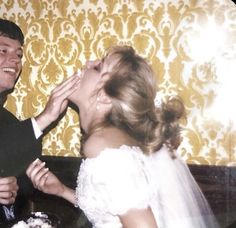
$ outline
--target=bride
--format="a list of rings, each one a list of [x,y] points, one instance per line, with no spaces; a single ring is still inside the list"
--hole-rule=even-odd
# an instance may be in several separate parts
[[[156,106],[154,101],[157,90],[155,76],[150,66],[143,58],[136,54],[132,47],[124,46],[117,46],[110,49],[102,60],[88,61],[80,74],[80,82],[76,91],[68,99],[78,106],[81,126],[84,132],[82,150],[84,157],[78,175],[77,186],[75,190],[69,188],[59,181],[57,177],[44,166],[46,165],[38,159],[28,167],[27,174],[36,188],[46,193],[56,195],[64,198],[82,209],[95,228],[118,228],[122,227],[135,228],[139,227],[146,228],[156,227],[161,228],[214,228],[218,227],[217,223],[207,202],[201,191],[186,165],[177,154],[176,151],[181,139],[178,121],[184,115],[184,106],[179,98],[171,97]]]

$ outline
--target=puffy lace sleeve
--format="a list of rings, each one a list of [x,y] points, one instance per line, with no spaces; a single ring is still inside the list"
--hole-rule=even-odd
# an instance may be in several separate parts
[[[149,197],[148,178],[146,177],[145,164],[141,152],[138,148],[131,148],[123,145],[120,149],[108,149],[102,152],[98,157],[91,159],[87,159],[82,163],[78,177],[76,193],[78,204],[81,208],[87,212],[96,213],[103,212],[110,213],[114,215],[119,215],[124,213],[131,208],[146,208],[149,201]]]

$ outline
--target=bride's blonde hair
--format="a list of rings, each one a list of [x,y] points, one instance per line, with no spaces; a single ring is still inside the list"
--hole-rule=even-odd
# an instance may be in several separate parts
[[[103,89],[110,99],[112,103],[112,109],[106,116],[103,122],[99,124],[99,127],[104,126],[114,126],[124,131],[138,141],[144,153],[149,154],[159,150],[163,144],[167,145],[171,151],[176,149],[180,142],[180,129],[178,121],[184,113],[184,106],[180,98],[174,97],[167,99],[166,103],[162,103],[160,107],[155,107],[154,101],[157,90],[157,83],[152,69],[145,59],[135,53],[134,49],[129,46],[116,46],[109,49],[106,57],[115,61],[109,74],[109,78],[105,83]]]

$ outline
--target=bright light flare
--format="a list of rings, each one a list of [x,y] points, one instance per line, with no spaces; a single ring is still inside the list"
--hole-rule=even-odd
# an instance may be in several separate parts
[[[229,123],[235,125],[236,123],[236,101],[235,103],[236,95],[236,59],[230,59],[232,60],[221,58],[219,58],[216,62],[216,72],[219,84],[219,86],[217,90],[217,95],[212,106],[207,110],[207,115],[212,117],[220,121],[225,124]]]
[[[218,87],[215,92],[217,94],[211,107],[207,108],[205,114],[209,118],[213,118],[225,124],[236,124],[236,105],[235,101],[236,95],[236,52],[235,43],[229,33],[225,30],[224,26],[218,26],[213,19],[214,18],[209,17],[204,26],[199,27],[195,28],[194,33],[189,34],[188,39],[189,56],[198,64],[207,63],[205,62],[212,63],[212,67],[215,67],[215,71],[218,83]]]
[[[191,58],[197,61],[198,62],[203,62],[208,61],[210,60],[223,51],[223,47],[225,42],[226,37],[225,36],[225,32],[223,32],[221,28],[214,23],[210,17],[206,25],[196,30],[195,30],[194,34],[189,35],[188,39],[189,49]]]

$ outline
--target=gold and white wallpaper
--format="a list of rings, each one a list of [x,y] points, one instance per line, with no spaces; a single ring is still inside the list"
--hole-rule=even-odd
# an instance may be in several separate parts
[[[15,114],[18,118],[23,119],[39,114],[43,109],[52,89],[78,69],[82,67],[88,59],[95,59],[101,57],[105,49],[113,44],[125,44],[132,45],[141,55],[149,60],[157,75],[160,91],[163,96],[179,94],[184,100],[187,111],[187,118],[184,123],[183,141],[178,151],[187,163],[219,165],[236,165],[236,106],[234,100],[236,96],[236,68],[236,7],[232,0],[0,0],[0,17],[9,19],[19,24],[25,35],[25,40],[23,64],[23,71],[16,85],[15,90],[8,98],[6,107]],[[43,154],[57,156],[80,156],[80,131],[78,114],[70,107],[66,114],[60,121],[43,139]]]

